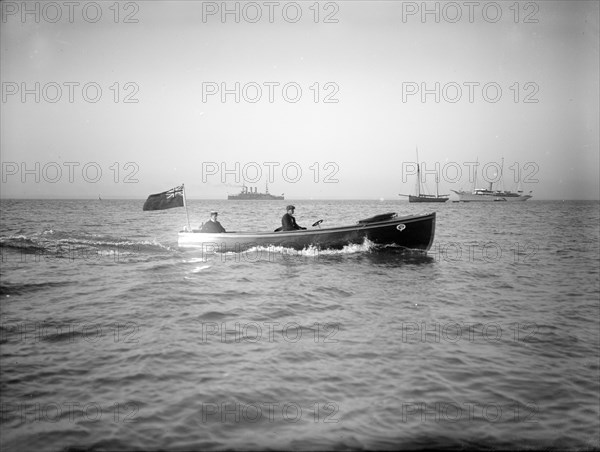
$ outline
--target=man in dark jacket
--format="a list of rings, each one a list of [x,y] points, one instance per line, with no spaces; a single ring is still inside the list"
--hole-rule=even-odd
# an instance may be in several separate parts
[[[295,206],[289,204],[286,209],[287,213],[283,215],[282,220],[282,226],[281,230],[284,231],[300,230],[304,230],[307,228],[301,227],[297,224],[295,219],[293,215],[294,214]]]
[[[218,212],[212,210],[210,220],[203,224],[201,230],[202,233],[222,233],[226,232],[222,225],[217,220]]]

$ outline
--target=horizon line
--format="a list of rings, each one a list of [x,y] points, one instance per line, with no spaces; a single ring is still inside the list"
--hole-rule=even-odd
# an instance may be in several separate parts
[[[188,196],[187,200],[202,201],[245,201],[276,202],[299,201],[388,201],[393,200],[408,203],[408,199],[378,197],[380,198],[291,198],[283,200],[231,200],[220,198],[189,198]],[[95,198],[58,197],[54,198],[19,197],[0,197],[0,201],[17,200],[38,200],[42,201],[65,200],[83,200],[93,201],[116,200],[144,201],[148,198],[109,197],[99,199]],[[533,198],[526,201],[600,201],[600,198]],[[449,199],[450,203],[455,200]]]

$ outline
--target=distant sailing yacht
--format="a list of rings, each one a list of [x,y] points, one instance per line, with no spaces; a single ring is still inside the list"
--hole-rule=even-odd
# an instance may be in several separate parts
[[[422,185],[420,173],[420,166],[418,156],[418,147],[417,150],[417,174],[416,191],[416,195],[409,195],[399,194],[399,196],[408,196],[410,203],[421,203],[426,202],[433,203],[431,202],[442,203],[448,201],[450,195],[439,195],[438,182],[439,184],[439,176],[440,175],[436,174],[436,195],[431,195],[423,194],[421,189]]]

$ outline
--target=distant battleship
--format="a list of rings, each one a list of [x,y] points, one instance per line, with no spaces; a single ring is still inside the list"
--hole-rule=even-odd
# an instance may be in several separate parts
[[[266,193],[258,193],[256,187],[246,187],[244,184],[240,193],[235,195],[228,195],[228,200],[284,200],[283,194],[280,196],[270,195],[267,184],[266,188]]]

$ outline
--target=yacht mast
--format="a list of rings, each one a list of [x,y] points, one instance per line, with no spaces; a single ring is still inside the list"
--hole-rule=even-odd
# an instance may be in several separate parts
[[[420,196],[421,192],[420,187],[421,189],[421,184],[420,167],[418,155],[418,146],[416,147],[417,165],[417,182],[416,186],[417,196]]]

